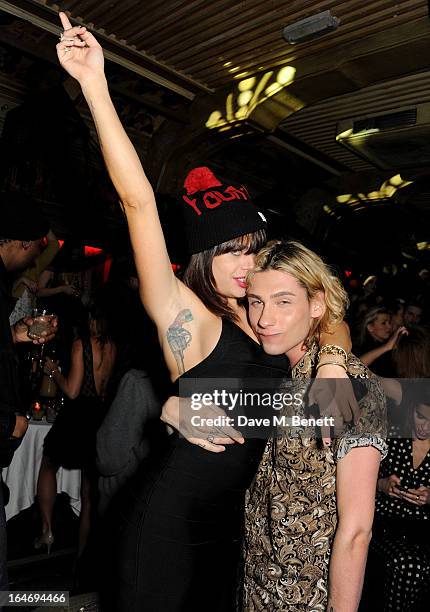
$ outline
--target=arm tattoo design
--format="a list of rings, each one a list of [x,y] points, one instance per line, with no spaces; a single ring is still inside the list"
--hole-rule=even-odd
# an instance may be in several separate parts
[[[174,321],[169,327],[166,334],[168,343],[177,363],[178,371],[180,375],[185,372],[184,359],[184,350],[190,345],[192,338],[192,334],[181,326],[185,323],[192,322],[193,317],[190,309],[185,309],[180,311]]]

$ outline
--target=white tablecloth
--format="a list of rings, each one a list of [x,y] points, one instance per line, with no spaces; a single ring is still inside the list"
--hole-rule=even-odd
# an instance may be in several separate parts
[[[51,426],[51,423],[30,421],[28,429],[22,443],[15,453],[12,461],[9,467],[4,469],[2,473],[3,479],[10,491],[10,499],[5,509],[6,513],[6,519],[8,520],[33,504],[37,489],[37,482],[43,451],[43,441]],[[80,499],[81,470],[68,470],[60,468],[57,473],[57,493],[65,492],[69,495],[72,508],[76,514],[80,513],[81,504]]]

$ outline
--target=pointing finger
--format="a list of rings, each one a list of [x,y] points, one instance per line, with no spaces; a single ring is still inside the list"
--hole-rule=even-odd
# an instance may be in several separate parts
[[[69,19],[65,13],[63,12],[59,12],[59,16],[64,30],[71,29],[72,27],[72,25]]]

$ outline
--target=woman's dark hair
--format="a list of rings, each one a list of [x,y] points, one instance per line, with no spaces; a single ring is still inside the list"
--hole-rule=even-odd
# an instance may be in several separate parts
[[[414,427],[414,422],[415,410],[421,405],[430,406],[430,387],[427,379],[416,379],[414,380],[409,380],[406,384],[402,384],[403,389],[401,433],[404,437],[409,438]]]
[[[392,352],[392,358],[396,371],[397,377],[410,379],[423,378],[430,378],[430,333],[426,328],[417,326],[408,329],[408,334],[402,334]]]
[[[94,305],[90,307],[89,314],[89,326],[93,321],[95,324],[95,335],[99,343],[103,345],[111,340],[111,334],[108,315],[99,305]]]
[[[112,340],[109,317],[105,310],[97,304],[93,304],[88,310],[88,317],[76,328],[75,339],[90,338],[92,334],[102,346],[103,345]],[[93,333],[91,329],[91,322],[95,322],[95,328]]]
[[[257,252],[266,242],[266,234],[265,230],[259,230],[251,234],[243,235],[223,243],[205,251],[192,255],[189,263],[183,277],[183,281],[202,301],[209,311],[217,316],[227,318],[233,322],[237,321],[237,317],[233,310],[228,306],[227,299],[218,293],[215,285],[215,281],[212,270],[212,265],[214,257],[238,250],[242,250],[246,249],[246,254],[252,254]]]

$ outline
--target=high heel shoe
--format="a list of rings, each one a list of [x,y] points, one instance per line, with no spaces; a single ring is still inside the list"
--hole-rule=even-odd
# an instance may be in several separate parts
[[[35,539],[34,544],[34,548],[37,550],[46,545],[47,549],[47,554],[50,555],[51,548],[54,542],[54,537],[52,533],[53,532],[48,531],[44,533],[43,533]]]

